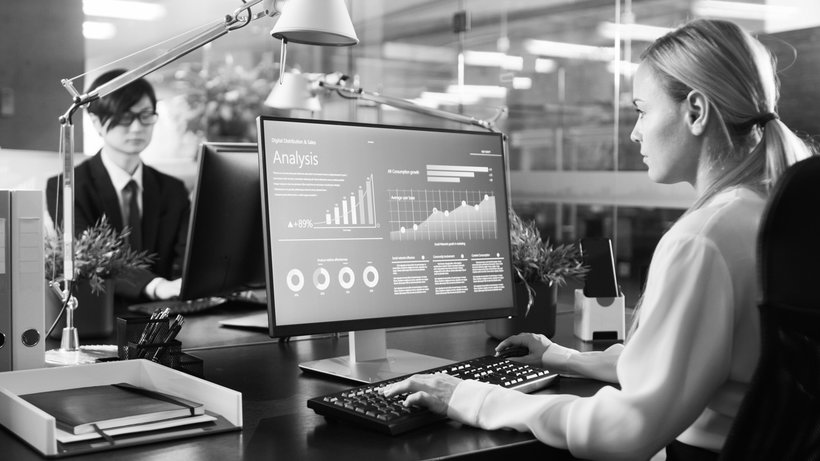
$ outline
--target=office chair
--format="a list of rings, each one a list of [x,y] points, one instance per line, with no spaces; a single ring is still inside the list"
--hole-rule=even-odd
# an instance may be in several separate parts
[[[758,244],[762,297],[759,307],[762,339],[760,360],[747,393],[722,451],[720,460],[820,460],[820,157],[810,157],[791,166],[780,179],[772,192],[761,222]]]

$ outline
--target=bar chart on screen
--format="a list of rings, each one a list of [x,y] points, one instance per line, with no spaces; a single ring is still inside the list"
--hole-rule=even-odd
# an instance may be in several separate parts
[[[493,180],[494,173],[491,167],[484,166],[452,165],[426,164],[426,172],[427,182],[432,183],[450,183],[459,184],[465,181],[477,179],[481,179],[491,183]]]
[[[326,209],[320,214],[290,216],[285,225],[290,229],[306,231],[328,229],[374,229],[379,227],[374,199],[374,185],[373,175],[369,174],[358,185],[345,174],[321,174],[301,175],[297,177],[279,173],[278,180],[282,181],[282,188],[277,190],[279,196],[289,196],[294,200],[303,201],[305,206],[297,207],[301,209],[316,209],[315,201],[321,201]],[[296,178],[298,182],[284,181]]]

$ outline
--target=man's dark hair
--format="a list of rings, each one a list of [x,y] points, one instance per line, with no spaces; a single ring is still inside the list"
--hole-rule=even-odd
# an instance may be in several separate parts
[[[151,101],[153,110],[156,111],[157,100],[155,92],[151,84],[142,77],[114,92],[91,102],[87,107],[88,112],[97,116],[103,126],[110,120],[108,130],[117,125],[123,115],[144,96],[148,96]],[[115,69],[102,74],[93,81],[88,90],[90,92],[104,84],[125,73],[125,69]]]

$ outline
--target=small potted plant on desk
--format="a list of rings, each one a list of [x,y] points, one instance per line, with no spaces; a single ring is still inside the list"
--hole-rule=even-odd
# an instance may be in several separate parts
[[[126,239],[131,231],[127,228],[117,233],[104,215],[95,225],[84,230],[74,243],[74,281],[72,291],[78,302],[74,317],[74,325],[81,337],[105,337],[113,334],[114,320],[114,279],[125,272],[135,269],[147,269],[153,258],[144,251],[137,252],[131,249]],[[46,327],[50,327],[62,313],[63,302],[57,288],[63,286],[64,278],[63,273],[64,255],[62,230],[58,230],[47,236],[45,242],[45,274],[51,281],[46,283]],[[63,328],[55,326],[51,334],[52,338],[60,338]]]
[[[553,246],[548,239],[543,240],[535,222],[522,220],[514,211],[510,209],[510,231],[512,264],[516,275],[516,316],[511,318],[486,320],[485,325],[486,333],[497,339],[503,339],[521,332],[541,333],[548,337],[554,336],[557,304],[557,288],[564,285],[568,279],[583,279],[589,268],[584,266],[578,246],[572,243]]]

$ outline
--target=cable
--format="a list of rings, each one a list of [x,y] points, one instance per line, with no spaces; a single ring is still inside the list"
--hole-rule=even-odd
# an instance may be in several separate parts
[[[62,318],[65,312],[70,299],[74,295],[75,285],[71,284],[70,290],[68,294],[63,301],[61,308],[57,316],[52,324],[49,328],[45,335],[46,339],[50,336],[57,324]]]

